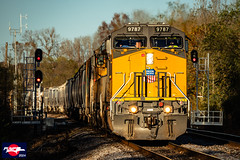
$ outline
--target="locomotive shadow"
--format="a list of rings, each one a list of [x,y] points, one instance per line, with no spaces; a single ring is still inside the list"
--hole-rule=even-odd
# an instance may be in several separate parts
[[[201,137],[197,136],[197,135],[185,133],[186,134],[184,134],[180,136],[174,141],[171,142],[175,142],[174,143],[179,145],[184,144],[193,144],[205,146],[221,145],[227,144],[226,142],[222,141],[215,140],[211,139],[211,141],[209,138]]]
[[[167,146],[169,142],[168,140],[132,140],[128,142],[131,142],[140,146],[152,147],[163,146]]]

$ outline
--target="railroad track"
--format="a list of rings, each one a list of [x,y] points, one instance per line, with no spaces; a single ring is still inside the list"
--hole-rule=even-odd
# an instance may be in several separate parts
[[[208,154],[196,151],[184,147],[170,142],[164,147],[158,146],[152,147],[141,145],[136,144],[135,142],[131,142],[123,139],[111,133],[106,134],[115,139],[123,144],[124,144],[132,148],[136,151],[140,153],[147,158],[164,160],[179,159],[204,159],[208,160],[209,159],[214,160],[214,159],[218,160],[220,159],[216,157]],[[57,137],[53,137],[50,141],[46,141],[40,145],[35,148],[34,151],[39,151],[47,147],[52,144],[63,143],[65,143],[66,140],[69,141],[73,140],[76,137],[81,136],[81,132],[79,126],[75,128],[67,131],[61,135]],[[170,154],[167,153],[172,153]]]
[[[169,142],[167,146],[164,148],[164,152],[174,152],[174,153],[170,155],[171,156],[164,154],[158,152],[162,152],[162,148],[154,147],[144,147],[128,141],[126,140],[120,139],[120,142],[130,147],[144,155],[146,157],[152,158],[155,159],[163,160],[182,159],[190,159],[209,160],[220,160],[220,159],[214,156],[210,155],[200,152],[189,149],[173,143]],[[169,151],[166,151],[166,147],[167,149],[168,148]],[[153,151],[154,150],[156,151]]]
[[[200,152],[184,147],[181,146],[170,142],[168,145],[169,147],[178,151],[181,153],[183,153],[190,159],[208,160],[220,160],[220,159],[214,156],[206,154],[202,152]]]
[[[188,128],[187,131],[188,134],[192,134],[203,137],[216,140],[216,141],[220,141],[224,143],[226,143],[232,146],[235,146],[240,147],[240,136],[234,135],[223,133],[216,132],[203,130],[200,130]]]
[[[136,144],[130,142],[126,140],[120,139],[120,141],[121,143],[126,145],[130,147],[144,155],[146,157],[147,157],[155,159],[164,160],[171,160],[171,159],[165,156],[149,150],[145,149],[142,147]]]
[[[132,142],[125,140],[120,137],[116,136],[116,135],[109,132],[107,132],[107,135],[119,142],[130,147],[144,156],[148,158],[160,160],[164,160],[181,159],[195,159],[214,160],[218,160],[220,159],[213,156],[200,152],[189,149],[170,142],[169,142],[167,146],[169,150],[174,150],[174,151],[176,155],[174,157],[173,155],[169,157],[168,156],[157,152],[142,146]],[[67,135],[68,136],[67,139],[70,140],[75,139],[73,138],[77,137],[83,133],[80,132],[80,128],[75,128],[75,129],[68,132]],[[39,148],[44,147],[45,143],[44,145]],[[175,158],[170,158],[173,157]]]

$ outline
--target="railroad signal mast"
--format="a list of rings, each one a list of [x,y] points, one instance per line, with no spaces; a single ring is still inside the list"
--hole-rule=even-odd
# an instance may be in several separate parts
[[[43,79],[43,75],[41,71],[36,69],[38,64],[39,67],[41,60],[42,62],[42,51],[41,49],[37,49],[33,55],[26,53],[24,53],[24,59],[25,63],[23,71],[23,99],[23,106],[20,114],[20,111],[19,114],[15,116],[14,114],[12,117],[12,123],[17,124],[34,124],[32,125],[42,124],[43,116],[43,106],[41,102],[41,98],[40,89],[39,87]],[[37,97],[38,94],[38,99]]]
[[[40,49],[36,49],[35,54],[35,70],[37,65],[39,68],[40,64],[41,60],[42,62],[42,50]],[[38,88],[40,86],[38,85],[42,82],[43,76],[41,70],[36,70],[35,73],[35,85],[36,83]]]
[[[193,62],[194,66],[196,69],[196,111],[193,111],[192,109],[191,118],[191,125],[216,125],[220,126],[223,125],[223,112],[221,111],[210,111],[209,92],[209,54],[208,52],[207,57],[198,57],[198,53],[196,50],[192,50],[191,53],[191,61]],[[202,71],[206,74],[207,80],[207,106],[208,110],[207,111],[199,110],[198,105],[198,98],[204,96],[199,96],[198,93],[198,72],[199,72]]]
[[[199,68],[198,61],[198,52],[196,50],[192,50],[191,53],[191,60],[193,63],[196,69],[196,109],[198,112],[198,72]]]
[[[37,88],[41,89],[39,87],[43,79],[43,75],[41,71],[42,70],[37,70],[36,68],[40,66],[40,62],[42,61],[42,50],[40,49],[36,49],[35,54],[35,75],[34,90],[34,100],[33,111],[34,119],[36,119],[37,109]],[[41,112],[43,112],[43,108],[41,106]]]

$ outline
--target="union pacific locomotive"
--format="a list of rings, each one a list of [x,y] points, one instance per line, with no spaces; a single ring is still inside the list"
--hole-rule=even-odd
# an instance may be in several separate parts
[[[94,51],[93,56],[86,61],[80,68],[77,73],[62,86],[50,89],[45,89],[44,94],[45,107],[52,108],[57,104],[56,109],[60,107],[64,109],[68,115],[98,126],[110,129],[113,132],[129,140],[174,140],[185,132],[187,127],[187,120],[190,103],[186,95],[187,91],[187,64],[186,53],[188,50],[188,44],[184,32],[165,24],[126,24],[125,26],[113,32],[105,39],[100,48]],[[50,103],[54,98],[57,103]]]

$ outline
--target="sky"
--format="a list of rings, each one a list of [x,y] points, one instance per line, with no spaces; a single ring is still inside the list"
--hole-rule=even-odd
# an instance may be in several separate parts
[[[5,46],[5,42],[12,43],[13,41],[13,34],[10,34],[9,29],[9,23],[12,29],[20,29],[20,14],[23,16],[27,15],[27,19],[23,18],[22,17],[23,33],[26,29],[24,27],[26,23],[28,27],[27,30],[35,31],[54,27],[57,34],[59,34],[61,38],[73,40],[74,38],[87,35],[92,36],[97,30],[99,25],[101,25],[102,21],[106,21],[109,24],[112,19],[114,13],[125,13],[131,15],[133,11],[138,9],[146,11],[153,15],[157,15],[159,13],[164,13],[168,7],[168,2],[176,0],[0,0],[0,47]],[[191,9],[195,0],[177,0],[181,3],[187,3]],[[21,42],[21,35],[17,33],[17,40]],[[0,61],[4,60],[3,59],[3,54],[0,50]]]

